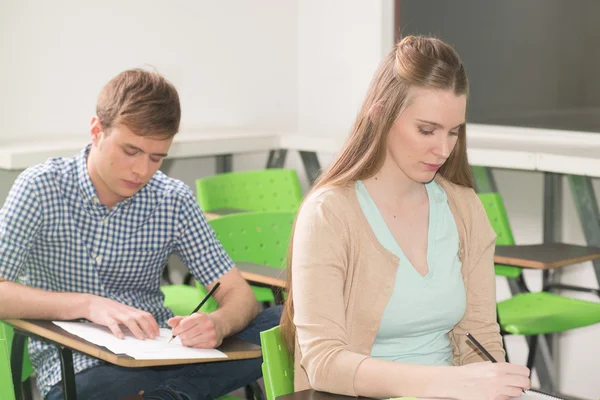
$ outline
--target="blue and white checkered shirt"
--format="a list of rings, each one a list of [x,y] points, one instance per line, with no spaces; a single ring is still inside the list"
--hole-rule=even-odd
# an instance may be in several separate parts
[[[191,191],[184,183],[157,172],[146,186],[135,195],[110,209],[100,204],[86,168],[87,147],[73,158],[55,158],[26,170],[16,180],[0,213],[0,277],[49,291],[88,293],[108,298],[151,313],[163,328],[173,313],[163,305],[164,298],[160,290],[160,278],[169,255],[175,252],[188,267],[195,278],[205,285],[212,283],[231,268],[233,263],[216,238],[200,209]],[[58,352],[54,347],[37,340],[29,340],[29,354],[36,370],[38,386],[43,397],[62,378]],[[73,358],[76,373],[102,362],[74,351]]]

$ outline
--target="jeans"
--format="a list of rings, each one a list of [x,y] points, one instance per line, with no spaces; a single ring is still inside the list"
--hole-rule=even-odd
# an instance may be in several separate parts
[[[128,368],[107,364],[103,364],[78,373],[75,377],[78,400],[117,400],[123,397],[136,395],[143,389],[143,398],[150,400],[190,400],[215,399],[257,380],[261,375],[262,357],[253,359],[169,366],[162,367]],[[234,336],[243,340],[260,345],[260,332],[278,325],[282,310],[281,305],[264,309],[243,331]],[[58,382],[48,393],[44,400],[54,400],[63,399],[62,382]]]

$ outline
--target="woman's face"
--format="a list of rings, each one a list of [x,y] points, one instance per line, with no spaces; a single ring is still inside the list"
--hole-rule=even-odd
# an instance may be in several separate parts
[[[452,152],[457,142],[459,130],[465,123],[466,111],[466,95],[456,95],[452,91],[429,89],[414,87],[409,90],[407,98],[408,103],[403,112],[393,124],[387,139],[387,162],[393,161],[396,165],[407,177],[416,182],[425,183],[431,181],[439,169],[445,162]]]

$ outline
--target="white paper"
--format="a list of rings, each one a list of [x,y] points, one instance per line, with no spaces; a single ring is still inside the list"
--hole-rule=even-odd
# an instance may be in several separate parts
[[[139,360],[182,359],[227,358],[227,355],[220,351],[215,349],[198,349],[187,347],[182,345],[180,339],[177,337],[168,343],[172,336],[172,330],[160,327],[160,335],[154,339],[150,339],[140,340],[134,337],[128,329],[122,328],[123,332],[126,336],[122,340],[115,337],[111,331],[106,327],[92,323],[53,321],[53,323],[70,333],[97,345],[105,347],[109,350],[116,354],[125,354]]]

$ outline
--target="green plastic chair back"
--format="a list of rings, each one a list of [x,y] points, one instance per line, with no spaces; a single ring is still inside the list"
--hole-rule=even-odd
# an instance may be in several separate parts
[[[14,391],[12,378],[10,364],[10,353],[8,345],[6,338],[4,329],[0,328],[0,399],[15,400],[15,395]]]
[[[262,352],[263,358],[262,369],[265,389],[267,400],[273,400],[277,397],[294,392],[294,366],[293,359],[284,342],[279,328],[281,327],[277,326],[260,333]]]
[[[33,374],[33,367],[29,357],[28,352],[27,345],[28,341],[26,340],[25,342],[23,358],[23,366],[21,376],[23,383]],[[9,356],[12,346],[12,340],[14,333],[14,328],[10,325],[0,320],[0,330],[4,336],[9,350]]]
[[[251,262],[277,268],[285,268],[287,251],[291,235],[296,211],[283,211],[281,212],[252,212],[228,215],[210,220],[209,223],[215,231],[217,238],[221,243],[234,262]]]
[[[303,198],[302,192],[296,171],[292,169],[267,169],[262,170],[224,173],[196,180],[197,198],[198,202],[203,211],[207,212],[225,208],[252,211],[264,211],[297,210]]]
[[[478,195],[483,205],[489,220],[497,236],[496,241],[496,246],[509,245],[513,245],[515,244],[505,208],[500,193],[480,193]],[[496,275],[502,276],[513,279],[519,278],[523,269],[513,266],[495,264],[495,271]]]

